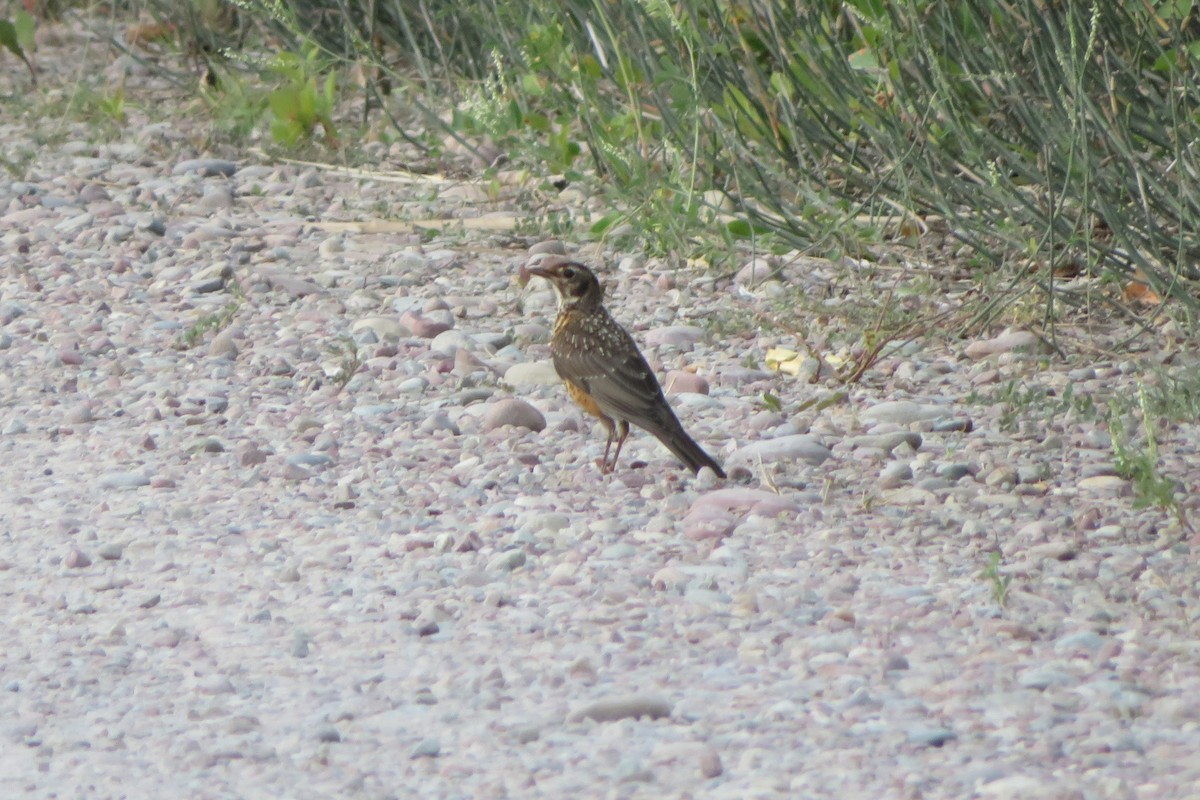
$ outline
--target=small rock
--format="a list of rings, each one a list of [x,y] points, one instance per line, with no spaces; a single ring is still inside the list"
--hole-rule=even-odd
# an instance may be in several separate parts
[[[100,489],[131,489],[149,485],[150,478],[141,474],[129,472],[118,472],[103,474],[97,482]]]
[[[379,341],[390,341],[394,342],[409,335],[409,330],[396,318],[384,316],[374,316],[356,320],[351,326],[352,333],[360,334],[364,331],[371,331],[375,333]]]
[[[546,421],[542,413],[529,403],[523,400],[515,398],[508,398],[493,403],[487,410],[483,417],[482,426],[484,431],[491,431],[506,425],[527,429],[536,432],[544,430],[546,426]]]
[[[569,713],[567,718],[567,722],[576,722],[585,719],[591,719],[598,722],[608,722],[631,718],[642,718],[657,719],[669,717],[671,713],[671,704],[662,697],[655,695],[627,695],[606,698],[586,704]]]
[[[76,347],[64,347],[59,350],[57,355],[59,363],[66,366],[78,366],[82,365],[84,361],[82,353]]]
[[[882,471],[878,481],[880,488],[887,489],[895,488],[904,482],[912,480],[913,474],[911,467],[907,463],[901,462],[897,462],[887,465]]]
[[[945,728],[932,728],[920,727],[909,731],[907,737],[909,742],[920,746],[931,747],[941,747],[948,742],[957,738],[957,734],[953,731]]]
[[[408,311],[401,315],[399,322],[415,337],[432,339],[442,333],[451,329],[452,325],[434,320],[411,311]]]
[[[504,382],[513,387],[537,385],[557,385],[562,381],[550,360],[535,362],[526,362],[515,364],[507,369],[504,374]]]
[[[864,410],[861,415],[864,420],[877,423],[891,423],[899,425],[905,425],[920,421],[933,419],[943,416],[946,408],[940,406],[921,404],[911,401],[884,401]]]
[[[335,727],[326,725],[321,727],[317,730],[316,737],[319,742],[326,743],[340,743],[342,740],[340,733]]]
[[[121,559],[123,552],[123,546],[115,543],[110,543],[100,547],[98,551],[99,556],[103,559],[113,561]]]
[[[432,758],[440,756],[440,742],[435,738],[430,737],[423,740],[413,747],[410,753],[410,759],[427,758]]]
[[[938,467],[937,472],[938,476],[952,482],[960,480],[962,478],[973,474],[973,470],[969,465],[963,464],[944,464]]]
[[[770,258],[762,257],[755,257],[738,271],[734,279],[737,285],[752,288],[766,281],[779,279],[779,270]]]
[[[544,240],[531,246],[528,251],[530,255],[560,255],[565,256],[567,252],[565,245],[561,241],[555,240]]]
[[[172,174],[181,175],[191,172],[196,172],[204,177],[217,175],[228,177],[233,176],[237,170],[237,166],[234,162],[220,159],[192,159],[178,162],[172,170]]]
[[[998,466],[991,471],[985,478],[985,485],[994,488],[1000,488],[1006,486],[1012,486],[1018,484],[1018,474],[1017,470],[1009,466]]]
[[[706,745],[701,751],[699,758],[699,768],[702,776],[707,779],[712,779],[718,777],[723,774],[723,767],[721,759],[717,751]]]
[[[209,357],[233,360],[239,355],[239,348],[235,341],[238,331],[234,328],[225,328],[216,335],[209,344],[208,353]]]
[[[65,416],[65,421],[69,424],[81,424],[91,422],[95,419],[90,405],[86,404],[81,404],[70,409]]]
[[[524,551],[515,549],[503,552],[492,559],[487,566],[488,571],[494,571],[510,572],[522,566],[526,563],[527,557]]]
[[[1112,475],[1100,475],[1081,479],[1077,484],[1079,488],[1097,495],[1108,496],[1126,496],[1132,491],[1130,482],[1118,476]]]
[[[679,347],[693,345],[702,340],[705,335],[704,329],[696,326],[678,325],[654,329],[645,332],[642,337],[645,345],[651,347],[655,347],[667,345]]]
[[[663,382],[663,387],[666,394],[671,395],[686,393],[691,393],[709,395],[709,385],[706,379],[696,374],[685,371],[674,370],[667,373]]]
[[[80,550],[76,548],[71,548],[64,560],[65,566],[72,569],[81,569],[89,566],[93,563],[88,556]]]
[[[995,354],[1009,352],[1021,348],[1031,348],[1037,345],[1040,339],[1033,333],[1026,331],[1016,331],[1002,334],[990,340],[974,341],[964,349],[965,354],[971,358],[980,359]]]
[[[760,462],[769,463],[784,461],[804,461],[814,466],[819,466],[833,454],[816,437],[806,434],[795,434],[756,442],[738,449],[728,459],[728,466],[743,465],[754,470]]]

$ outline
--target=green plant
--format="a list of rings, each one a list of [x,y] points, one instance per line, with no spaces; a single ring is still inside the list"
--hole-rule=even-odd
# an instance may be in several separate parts
[[[987,562],[982,572],[983,577],[991,584],[992,597],[1001,609],[1006,608],[1008,595],[1013,577],[1001,573],[1002,554],[998,549],[989,554]]]
[[[302,55],[285,51],[276,56],[268,69],[283,80],[283,85],[271,92],[267,102],[272,115],[270,128],[272,136],[277,143],[289,147],[311,139],[318,127],[323,131],[325,144],[332,149],[339,146],[336,129],[332,117],[337,96],[336,87],[336,75],[329,60],[322,57],[317,46],[310,46]],[[318,84],[318,79],[323,73],[325,78]]]
[[[242,298],[236,297],[231,300],[219,311],[203,315],[181,333],[180,342],[182,349],[190,349],[194,347],[210,332],[219,332],[229,326],[241,307]]]
[[[1138,447],[1127,430],[1124,419],[1132,413],[1132,408],[1125,402],[1115,400],[1110,407],[1108,423],[1112,444],[1114,466],[1120,476],[1131,482],[1135,495],[1134,508],[1155,507],[1172,511],[1183,522],[1182,510],[1175,496],[1176,481],[1160,473],[1158,441],[1155,429],[1158,417],[1150,401],[1150,396],[1143,382],[1139,381],[1137,401],[1142,420],[1142,431],[1145,439],[1143,447]]]
[[[36,71],[26,51],[32,51],[34,44],[35,19],[27,10],[19,10],[12,20],[6,19],[0,19],[0,45],[7,49],[21,60],[29,71],[32,83],[36,86],[37,82]]]
[[[340,392],[345,387],[362,366],[363,361],[357,345],[353,338],[347,335],[342,335],[337,341],[330,343],[330,349],[338,361],[338,368],[330,377],[331,381],[337,385]]]
[[[94,106],[98,112],[118,126],[123,126],[126,120],[124,86],[119,86],[114,90],[95,97]]]

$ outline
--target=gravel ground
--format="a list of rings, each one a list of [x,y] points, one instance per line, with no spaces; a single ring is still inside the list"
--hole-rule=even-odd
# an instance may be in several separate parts
[[[1194,798],[1200,796],[1200,584],[1190,539],[1164,511],[1136,508],[1132,484],[1117,475],[1105,419],[1054,407],[1069,386],[1077,398],[1136,394],[1144,362],[1049,358],[1020,331],[972,342],[913,343],[882,359],[857,386],[807,382],[765,369],[768,348],[805,349],[795,338],[730,327],[729,310],[765,308],[784,285],[759,278],[754,261],[729,281],[571,242],[524,241],[501,232],[526,214],[510,192],[424,178],[382,180],[240,154],[199,153],[187,122],[160,123],[137,104],[163,88],[125,58],[97,64],[96,75],[126,76],[129,122],[110,136],[73,117],[0,116],[0,138],[17,168],[0,177],[0,772],[4,797],[377,798]],[[687,474],[651,436],[634,434],[614,477],[597,473],[605,437],[569,403],[547,360],[554,297],[540,281],[520,287],[519,268],[556,250],[579,255],[602,270],[613,308],[667,379],[683,423],[730,471],[730,481]],[[76,81],[82,35],[62,29],[42,31],[43,98]],[[1192,420],[1160,431],[1161,471],[1197,488],[1197,425]],[[468,229],[432,235],[334,223],[403,218],[464,218]],[[796,265],[791,284],[836,282],[843,267],[810,259]],[[10,57],[0,86],[11,108],[34,94]],[[1027,402],[1001,402],[1014,379]],[[764,391],[782,400],[782,414],[764,407]],[[571,189],[554,202],[585,204]]]

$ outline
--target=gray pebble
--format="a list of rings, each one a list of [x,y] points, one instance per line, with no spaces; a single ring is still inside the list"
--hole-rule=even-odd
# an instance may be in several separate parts
[[[911,480],[913,477],[913,472],[911,468],[907,463],[901,462],[894,462],[886,466],[881,473],[878,481],[881,488],[888,489],[894,488],[904,482]]]
[[[932,432],[939,433],[945,433],[956,432],[969,433],[974,430],[974,422],[969,418],[965,418],[957,417],[955,418],[943,418],[935,420],[931,427]]]
[[[518,398],[508,398],[496,402],[490,405],[484,415],[482,425],[484,431],[492,431],[507,425],[539,432],[545,429],[546,421],[542,413],[528,402]]]
[[[231,161],[219,159],[192,159],[178,162],[172,170],[172,175],[181,175],[194,171],[203,177],[216,176],[232,177],[237,170],[237,165]]]
[[[911,401],[883,401],[862,411],[861,415],[863,419],[869,422],[905,425],[925,420],[936,419],[945,415],[945,407],[918,403]]]
[[[440,753],[440,744],[438,739],[430,737],[424,739],[411,749],[410,754],[411,759],[439,757]]]
[[[971,466],[964,464],[943,464],[937,468],[937,475],[949,481],[954,482],[969,475],[973,475],[975,470]]]
[[[599,722],[610,722],[630,718],[642,718],[657,719],[669,717],[671,713],[671,704],[660,696],[635,694],[605,698],[584,705],[570,712],[567,717],[568,723],[589,719]]]
[[[551,360],[535,362],[527,362],[515,364],[507,369],[504,374],[504,382],[513,387],[544,385],[554,386],[560,384],[561,380]]]
[[[821,443],[817,437],[805,434],[796,434],[752,443],[737,450],[727,459],[727,466],[744,465],[754,468],[761,462],[768,463],[783,461],[803,461],[813,466],[819,466],[832,455],[831,451]]]
[[[566,255],[567,251],[565,246],[561,241],[555,240],[544,240],[531,246],[528,251],[530,255],[540,255],[544,254],[551,255]]]
[[[526,563],[527,557],[523,550],[514,549],[503,552],[492,559],[487,566],[488,571],[494,571],[510,572],[522,566]]]
[[[317,730],[316,737],[319,742],[326,743],[339,743],[343,740],[339,732],[334,726],[322,726]]]
[[[100,489],[132,489],[150,485],[150,478],[142,474],[129,472],[115,472],[102,475],[97,482]]]
[[[932,747],[940,747],[957,738],[957,734],[953,731],[945,728],[931,727],[919,727],[909,731],[907,735],[908,741],[919,746]]]

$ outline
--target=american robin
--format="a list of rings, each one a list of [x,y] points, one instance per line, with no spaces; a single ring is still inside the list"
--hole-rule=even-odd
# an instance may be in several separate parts
[[[694,473],[706,465],[721,478],[726,477],[720,465],[689,437],[667,402],[657,379],[629,333],[617,323],[603,306],[603,289],[593,272],[583,264],[566,260],[529,269],[528,273],[546,278],[557,292],[559,307],[550,343],[555,369],[566,385],[570,397],[605,426],[609,435],[600,471],[607,474],[614,470],[631,423],[654,435]],[[608,456],[615,440],[616,448],[610,463]]]

